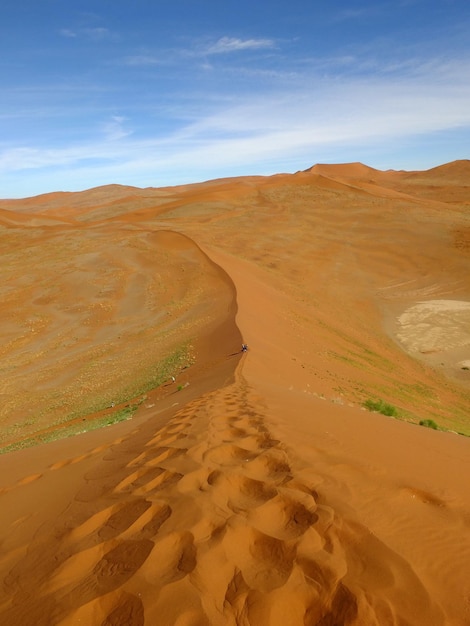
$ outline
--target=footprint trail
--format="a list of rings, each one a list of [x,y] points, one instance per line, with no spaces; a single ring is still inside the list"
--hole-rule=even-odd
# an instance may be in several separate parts
[[[85,477],[85,481],[61,516],[37,532],[26,556],[16,561],[4,583],[8,600],[1,606],[3,623],[43,626],[91,623],[106,626],[121,624],[178,624],[236,625],[361,624],[366,615],[368,624],[412,624],[413,616],[407,609],[418,601],[423,615],[429,614],[429,623],[440,624],[440,615],[411,567],[359,524],[338,515],[318,486],[295,476],[287,450],[270,433],[268,409],[238,371],[234,384],[202,396],[178,410],[164,426],[151,433],[148,428],[115,445]],[[387,595],[394,584],[400,614],[391,615]]]

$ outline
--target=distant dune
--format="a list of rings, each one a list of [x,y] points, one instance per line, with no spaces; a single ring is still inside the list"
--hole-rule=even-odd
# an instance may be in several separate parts
[[[424,172],[380,171],[359,163],[316,165],[299,173],[227,179],[159,189],[111,185],[75,193],[52,193],[22,200],[0,200],[2,275],[1,291],[0,518],[0,626],[152,625],[167,626],[350,626],[462,626],[470,624],[470,261],[470,161],[457,161]]]

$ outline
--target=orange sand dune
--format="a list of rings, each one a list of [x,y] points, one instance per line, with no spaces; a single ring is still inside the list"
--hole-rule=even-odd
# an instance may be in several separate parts
[[[2,203],[2,371],[1,446],[19,449],[0,455],[0,625],[196,626],[401,625],[463,626],[470,623],[470,437],[470,421],[470,282],[467,165],[460,162],[422,173],[380,172],[359,164],[320,166],[292,175],[229,179],[161,190],[115,186]],[[381,400],[394,406],[398,419],[363,410],[365,400]],[[135,409],[130,419],[93,431],[103,418],[112,420],[123,409]],[[418,426],[419,420],[434,420],[441,431]],[[40,443],[78,430],[84,434]],[[246,354],[239,352],[243,340],[250,346]]]
[[[464,205],[468,203],[468,181],[470,177],[470,160],[460,160],[421,172],[390,171],[384,172],[371,168],[360,163],[342,164],[318,164],[306,171],[315,175],[319,175],[338,182],[351,185],[359,189],[382,196],[386,196],[411,200],[414,197],[425,198],[434,203],[444,202],[448,203],[457,202]]]

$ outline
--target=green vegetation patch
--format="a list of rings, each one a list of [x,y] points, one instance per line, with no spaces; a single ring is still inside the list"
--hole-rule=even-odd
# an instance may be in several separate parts
[[[136,402],[135,398],[144,396],[147,391],[158,387],[171,377],[177,375],[181,370],[190,366],[194,361],[191,344],[184,344],[161,360],[147,368],[144,372],[128,381],[127,385],[106,392],[99,395],[95,392],[90,392],[83,397],[75,397],[75,407],[65,407],[59,402],[57,406],[65,408],[66,412],[63,416],[50,423],[50,428],[40,426],[44,417],[42,413],[37,417],[21,423],[16,424],[0,433],[0,437],[5,443],[0,443],[0,454],[22,449],[72,436],[118,423],[125,420],[130,419],[139,406],[140,402]],[[4,439],[20,437],[24,426],[35,426],[35,429],[22,438],[7,444]],[[114,404],[121,406],[126,403],[130,403],[123,408],[110,412],[105,415],[93,419],[93,415],[106,410]]]
[[[162,359],[148,366],[141,372],[132,374],[127,384],[118,389],[108,389],[105,394],[98,395],[97,391],[90,392],[87,398],[77,398],[77,408],[69,412],[64,422],[98,412],[108,407],[111,403],[122,404],[151,390],[157,388],[172,376],[176,376],[179,372],[193,364],[192,348],[191,344],[184,344]]]
[[[438,426],[434,420],[430,419],[424,419],[419,421],[419,425],[436,430],[438,430]]]
[[[84,420],[80,422],[76,422],[64,427],[36,434],[23,440],[17,441],[0,448],[0,454],[11,452],[27,448],[43,443],[47,443],[66,438],[115,424],[130,419],[138,408],[139,404],[133,404],[125,407],[107,415],[93,420]]]
[[[398,417],[398,412],[397,408],[390,404],[380,399],[376,400],[368,399],[363,404],[364,407],[370,411],[374,412],[378,412],[386,416],[393,417]]]

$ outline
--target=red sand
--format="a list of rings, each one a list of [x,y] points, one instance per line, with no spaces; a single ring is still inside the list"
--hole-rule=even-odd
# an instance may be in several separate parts
[[[0,203],[4,280],[2,290],[2,446],[55,428],[76,410],[86,425],[94,421],[100,402],[142,400],[132,419],[114,426],[0,456],[1,589],[0,624],[29,626],[208,625],[427,625],[470,625],[470,438],[416,426],[421,419],[433,419],[442,428],[470,433],[470,373],[461,367],[470,357],[466,317],[454,319],[452,305],[424,320],[412,315],[420,301],[470,301],[469,162],[458,162],[425,172],[380,172],[359,164],[321,166],[293,175],[226,180],[159,190],[111,186],[74,194],[57,194]],[[188,347],[183,359],[172,366],[175,378],[146,393],[141,390],[159,364],[184,343]],[[380,398],[396,406],[402,420],[363,410],[364,400]],[[406,311],[408,339],[398,321]],[[247,354],[239,354],[242,340],[250,345]],[[441,337],[449,329],[449,349]]]

